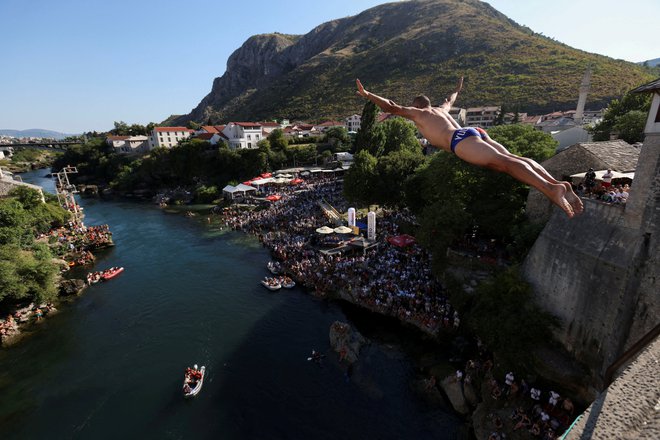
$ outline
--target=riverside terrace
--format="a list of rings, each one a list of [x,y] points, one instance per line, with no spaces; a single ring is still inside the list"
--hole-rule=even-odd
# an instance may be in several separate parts
[[[324,201],[333,205],[341,212],[345,212],[347,205],[342,195],[342,180],[324,178],[314,183],[306,183],[277,191],[283,197],[262,210],[251,210],[244,207],[228,207],[220,214],[226,225],[234,229],[255,234],[281,263],[282,268],[294,278],[296,282],[319,296],[334,294],[376,312],[395,317],[416,326],[427,333],[436,334],[442,327],[457,328],[460,322],[458,314],[451,306],[444,295],[442,285],[431,276],[429,253],[414,244],[405,251],[386,242],[388,236],[397,234],[400,222],[413,220],[407,213],[392,211],[381,211],[378,220],[378,246],[360,252],[356,251],[332,255],[326,255],[320,251],[321,244],[315,230],[328,222],[318,202]]]

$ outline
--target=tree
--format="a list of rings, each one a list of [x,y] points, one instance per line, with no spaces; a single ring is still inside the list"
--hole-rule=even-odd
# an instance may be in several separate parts
[[[651,95],[646,94],[629,93],[623,96],[621,100],[616,99],[611,102],[604,113],[603,120],[589,129],[593,136],[593,141],[603,141],[610,140],[610,137],[617,123],[617,119],[629,112],[634,111],[640,111],[647,115],[650,108]],[[628,133],[627,136],[634,138],[640,138],[643,134],[643,127],[639,134]]]
[[[16,198],[22,204],[23,208],[29,210],[37,206],[42,203],[42,197],[40,193],[36,190],[25,186],[17,186],[9,192],[9,195]]]
[[[285,136],[283,130],[279,129],[274,129],[269,135],[267,139],[270,143],[270,147],[275,151],[286,151],[289,142]]]
[[[531,158],[538,162],[541,162],[551,157],[559,144],[550,135],[536,129],[528,125],[516,124],[514,125],[504,125],[491,128],[488,131],[489,136],[507,148],[512,153],[517,155]]]
[[[120,136],[124,136],[129,134],[129,128],[127,123],[123,121],[115,121],[114,124],[114,129],[110,131],[113,135]]]
[[[331,145],[332,152],[342,151],[346,151],[350,149],[351,139],[346,128],[344,127],[332,127],[327,130],[325,134],[326,142]]]
[[[385,138],[381,128],[377,123],[378,107],[370,101],[367,101],[363,109],[361,120],[361,126],[357,133],[355,141],[355,151],[358,152],[364,150],[369,151],[372,156],[377,157],[383,153]]]
[[[644,130],[648,113],[638,110],[633,110],[629,112],[617,117],[613,126],[613,130],[617,132],[619,138],[631,144],[638,142],[642,142],[644,138]]]
[[[344,180],[344,194],[349,202],[367,205],[373,201],[373,192],[377,174],[377,159],[366,150],[361,150],[355,154],[353,164],[346,173]]]
[[[421,153],[422,149],[420,144],[416,136],[416,129],[412,123],[402,118],[397,118],[389,119],[382,124],[382,129],[385,140],[383,147],[383,154],[387,155],[393,152],[402,151],[407,151]]]
[[[377,173],[376,180],[372,186],[374,189],[374,201],[379,204],[391,206],[404,206],[406,201],[405,190],[407,181],[414,173],[417,168],[424,163],[425,159],[420,148],[416,150],[402,149],[380,157],[377,162]]]

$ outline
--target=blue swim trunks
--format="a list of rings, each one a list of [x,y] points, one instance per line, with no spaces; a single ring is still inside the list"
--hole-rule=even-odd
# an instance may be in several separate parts
[[[458,143],[459,143],[466,138],[473,136],[476,136],[480,138],[484,138],[482,134],[477,128],[468,127],[466,128],[462,128],[455,130],[451,137],[451,141],[450,145],[452,153],[456,154],[455,153],[455,149]]]

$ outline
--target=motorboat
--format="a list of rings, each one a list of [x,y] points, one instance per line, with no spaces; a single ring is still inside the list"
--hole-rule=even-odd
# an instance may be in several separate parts
[[[191,398],[195,396],[200,392],[203,385],[205,374],[205,366],[202,366],[200,370],[196,363],[193,368],[187,368],[184,377],[183,390],[183,394],[184,398]]]
[[[113,267],[107,270],[106,270],[101,273],[101,278],[105,281],[109,280],[120,274],[120,273],[124,271],[124,267]]]

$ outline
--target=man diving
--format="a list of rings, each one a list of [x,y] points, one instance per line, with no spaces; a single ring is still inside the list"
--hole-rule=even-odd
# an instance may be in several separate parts
[[[455,90],[440,107],[433,107],[428,97],[422,95],[415,98],[410,107],[401,106],[392,101],[365,90],[359,79],[356,80],[358,94],[368,99],[386,112],[406,118],[414,122],[420,133],[434,146],[455,154],[463,160],[472,164],[508,174],[523,183],[532,186],[541,192],[553,203],[562,209],[570,219],[583,211],[582,200],[574,193],[570,183],[557,181],[539,164],[532,159],[514,155],[503,146],[491,139],[483,129],[469,127],[463,128],[448,114],[463,85],[463,78],[461,77]]]

